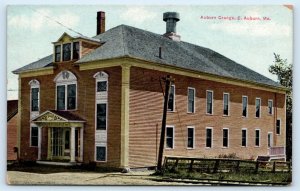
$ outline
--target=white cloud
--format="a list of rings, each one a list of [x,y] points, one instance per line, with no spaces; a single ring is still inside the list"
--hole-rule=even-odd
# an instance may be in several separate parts
[[[59,22],[68,27],[76,27],[79,22],[79,17],[76,15],[68,11],[64,12],[60,14],[54,14],[51,10],[45,9],[38,9],[30,15],[25,15],[23,14],[11,16],[8,19],[8,25],[19,29],[28,29],[34,31],[39,31],[45,28],[49,29],[50,28],[56,28],[61,26],[53,20],[55,20]]]
[[[149,11],[143,7],[129,7],[122,15],[121,13],[121,18],[124,19],[135,22],[140,23],[145,22],[143,21],[154,19],[156,17],[156,13]]]

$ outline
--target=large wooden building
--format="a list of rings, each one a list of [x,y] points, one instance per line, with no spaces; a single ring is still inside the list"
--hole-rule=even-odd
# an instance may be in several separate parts
[[[122,168],[131,168],[157,166],[157,162],[163,106],[163,83],[160,79],[170,74],[176,81],[172,84],[168,107],[165,146],[164,155],[203,157],[217,157],[222,154],[236,154],[239,158],[254,159],[259,155],[285,158],[285,137],[286,117],[285,88],[273,81],[253,71],[210,49],[182,41],[176,31],[176,23],[179,19],[179,14],[172,12],[164,13],[163,19],[167,24],[166,34],[157,34],[129,26],[121,25],[105,31],[105,12],[97,12],[97,35],[92,38],[81,36],[71,36],[65,33],[53,44],[53,54],[18,69],[12,72],[19,75],[19,103],[18,138],[19,156],[21,160],[58,161],[84,163],[95,162],[100,166]]]

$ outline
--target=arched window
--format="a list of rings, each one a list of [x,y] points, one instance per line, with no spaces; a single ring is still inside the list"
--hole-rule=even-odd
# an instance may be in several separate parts
[[[107,94],[108,96],[108,79],[109,75],[106,73],[102,71],[98,72],[94,75],[96,85],[95,91],[96,95],[96,103],[95,124],[95,134],[100,136],[95,136],[95,160],[101,162],[106,162],[107,158],[107,139],[108,117],[108,99]]]
[[[30,81],[29,84],[31,88],[30,93],[30,111],[33,112],[39,112],[40,108],[40,84],[38,80],[34,79]]]
[[[56,84],[56,109],[59,110],[75,110],[77,107],[77,79],[75,75],[71,72],[66,70],[61,72],[55,77],[54,81]]]

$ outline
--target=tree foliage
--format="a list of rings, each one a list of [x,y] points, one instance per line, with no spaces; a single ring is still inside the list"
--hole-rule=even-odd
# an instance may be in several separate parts
[[[273,74],[277,75],[279,83],[283,86],[285,86],[287,89],[287,112],[288,115],[291,115],[292,111],[292,83],[293,79],[292,72],[292,64],[288,64],[287,59],[282,59],[279,54],[274,53],[274,55],[275,59],[274,64],[269,67],[269,72]]]
[[[293,79],[292,72],[292,64],[288,64],[288,63],[287,59],[282,59],[279,54],[274,53],[274,55],[275,59],[274,64],[269,67],[269,72],[273,74],[277,75],[279,83],[287,88],[286,99],[286,150],[287,160],[291,160],[292,156],[292,83]]]

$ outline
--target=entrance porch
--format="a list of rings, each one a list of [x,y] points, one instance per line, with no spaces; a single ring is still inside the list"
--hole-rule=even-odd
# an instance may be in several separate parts
[[[47,151],[47,155],[46,159],[47,161],[68,162],[72,163],[79,162],[83,162],[83,135],[84,125],[85,121],[76,115],[68,111],[61,111],[49,110],[39,115],[31,121],[38,126],[38,154],[37,161],[45,160],[45,156],[42,160],[42,152]],[[48,135],[47,146],[48,147],[42,146],[42,138],[46,136],[42,136],[43,128],[47,128]]]

